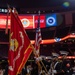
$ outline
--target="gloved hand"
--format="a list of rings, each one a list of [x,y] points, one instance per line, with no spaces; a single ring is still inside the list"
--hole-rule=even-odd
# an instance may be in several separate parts
[[[57,73],[57,71],[56,70],[52,70],[53,73]]]

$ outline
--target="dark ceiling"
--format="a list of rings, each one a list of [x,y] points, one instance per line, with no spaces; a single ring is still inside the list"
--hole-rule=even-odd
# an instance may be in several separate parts
[[[10,5],[10,7],[15,7],[19,12],[20,13],[24,13],[26,11],[38,11],[39,10],[49,12],[53,12],[66,11],[74,10],[75,8],[75,3],[74,5],[75,1],[75,0],[1,0],[0,3],[0,7],[3,8],[7,8],[7,5]]]

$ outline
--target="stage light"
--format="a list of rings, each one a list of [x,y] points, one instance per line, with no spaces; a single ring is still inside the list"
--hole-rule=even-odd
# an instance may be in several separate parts
[[[68,2],[64,2],[63,5],[65,7],[69,7],[70,5],[70,3]]]
[[[3,8],[0,8],[0,12],[3,13],[7,13],[8,10]]]
[[[4,8],[3,10],[2,8],[2,12],[5,12]]]
[[[6,14],[8,10],[6,8],[5,10]]]

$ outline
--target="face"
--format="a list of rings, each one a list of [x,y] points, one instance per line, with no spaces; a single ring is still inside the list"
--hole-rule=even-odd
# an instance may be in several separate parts
[[[66,59],[67,56],[65,55],[63,55],[63,59]]]
[[[70,64],[68,63],[65,65],[68,67],[70,67]]]
[[[56,57],[52,59],[55,61],[57,61],[59,59]]]

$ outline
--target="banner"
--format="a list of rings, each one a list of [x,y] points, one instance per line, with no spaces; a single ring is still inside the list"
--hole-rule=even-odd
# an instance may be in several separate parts
[[[9,53],[8,57],[9,63],[9,75],[18,75],[19,74],[26,63],[33,49],[33,48],[27,35],[20,20],[17,14],[16,14],[12,12],[11,13],[11,23],[10,36],[10,42]]]
[[[33,20],[34,16],[30,15],[27,16],[19,16],[19,18],[20,18],[24,28],[27,29],[33,29],[34,27],[34,18]]]
[[[42,28],[46,27],[46,24],[45,15],[40,15],[40,23],[40,28]],[[34,18],[34,22],[35,28],[37,28],[38,22],[38,18],[39,16],[37,15],[35,15]]]
[[[32,15],[19,15],[19,17],[22,23],[24,28],[27,29],[33,29],[34,27],[34,16]],[[0,28],[6,29],[4,28],[6,28],[6,24],[7,16],[4,14],[0,14]],[[10,16],[8,16],[8,27],[10,30]]]
[[[55,26],[57,26],[57,19],[56,14],[49,14],[47,15],[46,16],[46,27]]]

